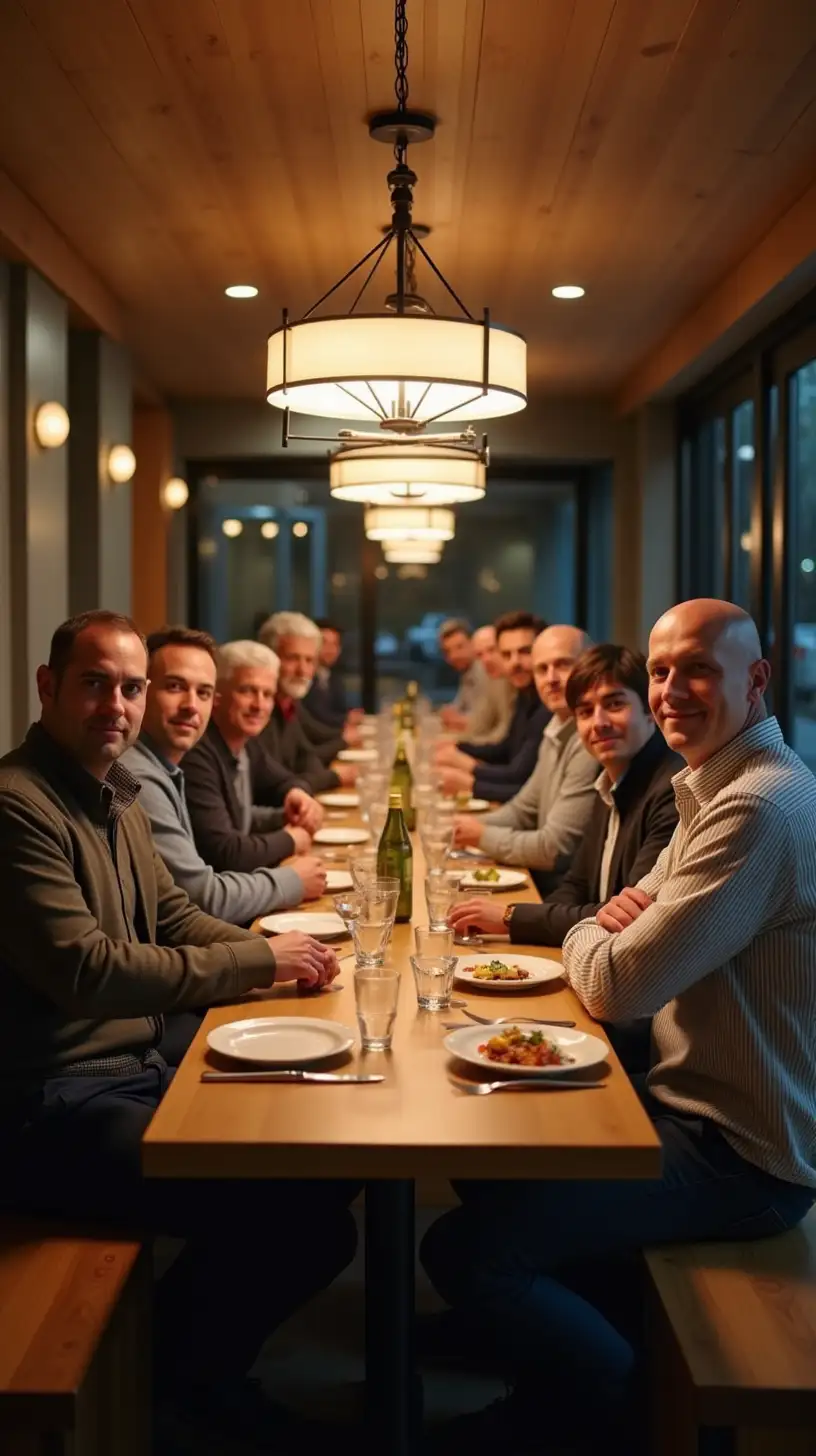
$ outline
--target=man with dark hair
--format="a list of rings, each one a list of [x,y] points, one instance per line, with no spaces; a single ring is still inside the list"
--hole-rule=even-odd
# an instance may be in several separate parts
[[[497,642],[507,678],[517,694],[508,732],[498,743],[442,743],[436,751],[436,763],[442,770],[442,786],[445,793],[469,792],[502,803],[513,797],[530,777],[535,767],[542,734],[551,716],[540,700],[533,681],[531,658],[533,642],[547,624],[533,614],[520,611],[504,614],[495,623]]]
[[[149,682],[140,739],[127,751],[122,762],[141,783],[140,803],[150,820],[156,846],[175,881],[203,911],[235,924],[250,924],[257,916],[299,904],[304,899],[315,899],[324,894],[326,879],[323,863],[312,855],[300,855],[283,868],[259,867],[253,870],[215,870],[198,852],[186,799],[182,762],[208,728],[216,690],[216,643],[207,633],[183,627],[168,627],[150,635],[147,642]]]
[[[280,936],[273,942],[202,913],[173,881],[155,849],[148,821],[138,804],[139,784],[118,760],[140,732],[147,685],[145,640],[128,619],[109,613],[87,613],[57,630],[49,665],[36,672],[42,713],[21,746],[0,760],[0,874],[6,911],[0,918],[0,1204],[19,1213],[184,1237],[188,1244],[157,1287],[156,1390],[202,1424],[274,1440],[275,1413],[245,1378],[267,1334],[307,1297],[326,1285],[354,1253],[354,1226],[346,1205],[352,1190],[336,1184],[146,1180],[141,1173],[141,1139],[174,1073],[160,1050],[165,1015],[293,980],[316,989],[332,981],[338,969],[335,953],[301,933]],[[293,1233],[309,1250],[309,1259],[253,1258],[251,1272],[244,1265],[248,1251],[265,1247],[272,1231]]]
[[[635,883],[651,869],[675,830],[677,815],[672,778],[684,765],[656,729],[648,701],[648,675],[644,655],[622,646],[607,644],[589,648],[578,658],[566,683],[566,703],[575,717],[577,732],[586,750],[601,764],[603,771],[595,783],[597,797],[577,853],[561,883],[539,904],[512,904],[505,907],[492,900],[471,900],[455,907],[450,921],[458,932],[469,926],[488,934],[509,932],[511,941],[558,946],[572,925],[597,912],[604,900]]]
[[[467,729],[469,718],[483,692],[486,681],[484,671],[475,658],[472,633],[469,623],[461,618],[449,618],[442,623],[438,631],[438,643],[446,664],[459,675],[459,685],[453,701],[441,708],[440,717],[445,729],[462,732]]]
[[[347,726],[355,723],[363,714],[359,709],[349,710],[347,700],[343,674],[338,665],[343,645],[341,628],[327,618],[317,618],[314,623],[321,633],[316,670],[312,683],[301,704],[301,711],[336,733],[342,733]]]

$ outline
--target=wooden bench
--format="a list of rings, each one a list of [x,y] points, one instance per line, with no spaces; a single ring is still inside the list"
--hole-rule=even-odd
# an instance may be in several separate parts
[[[98,1237],[83,1238],[39,1230],[32,1225],[1,1222],[0,1227],[0,1451],[3,1456],[146,1456],[150,1449],[150,1309],[152,1273],[149,1254],[139,1243]]]
[[[647,1252],[653,1324],[654,1456],[697,1456],[700,1433],[704,1428],[724,1428],[733,1433],[733,1449],[737,1456],[816,1456],[816,1207],[799,1228],[778,1237],[746,1243],[720,1243],[663,1248]]]

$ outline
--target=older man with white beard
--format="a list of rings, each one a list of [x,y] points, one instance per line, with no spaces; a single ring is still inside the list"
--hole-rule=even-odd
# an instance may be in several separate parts
[[[271,717],[261,739],[270,756],[308,784],[313,794],[336,787],[353,785],[357,772],[351,764],[329,765],[339,751],[352,741],[356,741],[355,730],[347,730],[343,737],[305,713],[302,702],[311,687],[317,666],[321,635],[315,623],[300,613],[280,612],[269,617],[258,633],[260,641],[276,655],[280,664],[277,692]]]

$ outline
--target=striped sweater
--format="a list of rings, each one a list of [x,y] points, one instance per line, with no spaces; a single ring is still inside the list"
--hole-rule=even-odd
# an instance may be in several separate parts
[[[655,902],[625,931],[611,935],[590,918],[573,927],[564,941],[565,976],[589,1011],[598,1018],[613,1020],[653,1015],[653,1053],[649,1089],[668,1108],[712,1119],[742,1157],[776,1177],[816,1189],[816,779],[784,741],[775,718],[749,727],[698,769],[685,769],[673,779],[680,821],[672,839],[640,886]]]

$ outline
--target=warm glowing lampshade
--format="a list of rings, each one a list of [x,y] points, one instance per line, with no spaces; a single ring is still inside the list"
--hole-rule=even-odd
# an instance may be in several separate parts
[[[222,524],[222,531],[225,536],[229,538],[237,538],[243,531],[243,524],[241,520],[234,518],[226,518]]]
[[[60,402],[50,401],[39,406],[34,417],[34,430],[38,442],[42,448],[56,448],[64,444],[70,432],[70,420],[66,409]]]
[[[392,541],[382,542],[385,560],[390,563],[397,564],[435,564],[441,559],[442,551],[441,543],[432,543]]]
[[[274,539],[278,536],[280,528],[278,522],[269,520],[264,522],[261,526],[261,533],[264,538],[270,540]]]
[[[338,499],[373,505],[421,504],[438,506],[467,503],[481,499],[485,495],[486,479],[485,454],[482,450],[432,444],[430,437],[426,443],[402,443],[344,447],[330,458],[330,487],[332,495]]]
[[[268,337],[267,398],[272,405],[322,417],[374,421],[409,417],[420,422],[482,419],[514,413],[526,406],[526,342],[518,333],[483,321],[403,314],[318,317],[280,327]]]
[[[182,508],[187,502],[189,495],[188,485],[184,480],[178,477],[172,477],[166,482],[162,493],[163,502],[169,508],[175,510]]]
[[[108,458],[108,471],[110,478],[114,483],[121,484],[130,481],[134,474],[136,466],[136,460],[133,450],[127,445],[121,444],[115,446],[110,450]]]
[[[366,536],[371,540],[389,541],[436,542],[440,543],[453,538],[455,527],[454,513],[447,509],[409,506],[376,507],[366,510],[364,519]]]

